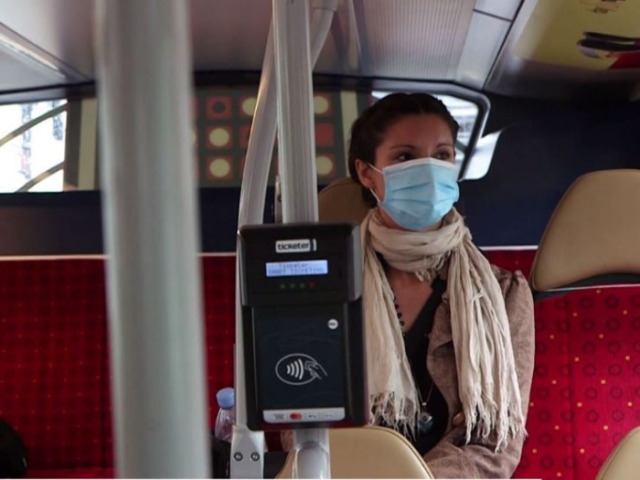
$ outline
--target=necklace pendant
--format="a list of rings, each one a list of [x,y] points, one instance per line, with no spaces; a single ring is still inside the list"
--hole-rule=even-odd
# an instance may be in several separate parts
[[[429,433],[433,426],[434,422],[433,418],[428,412],[424,411],[420,413],[418,420],[417,429],[419,435],[423,435]]]

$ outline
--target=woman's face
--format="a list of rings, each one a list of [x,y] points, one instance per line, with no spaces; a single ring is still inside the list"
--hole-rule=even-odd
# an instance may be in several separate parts
[[[383,140],[376,150],[374,165],[378,170],[406,161],[424,158],[433,158],[448,162],[455,163],[455,148],[451,131],[446,121],[436,114],[424,114],[407,116],[401,118],[390,126],[384,134]],[[356,167],[361,182],[364,187],[373,191],[381,202],[384,198],[385,188],[383,175],[373,169],[364,161],[356,160]],[[402,229],[382,209],[381,214],[385,225],[391,228]],[[431,228],[439,228],[437,224]]]

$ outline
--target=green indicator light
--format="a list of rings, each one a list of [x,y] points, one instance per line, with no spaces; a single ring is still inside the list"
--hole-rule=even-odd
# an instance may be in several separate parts
[[[287,287],[286,284],[280,284],[279,286],[280,290],[286,290]]]
[[[307,287],[305,283],[300,283],[299,286],[300,289],[306,289],[306,287]]]
[[[293,283],[289,285],[289,288],[293,290],[295,290],[297,287],[297,285]]]

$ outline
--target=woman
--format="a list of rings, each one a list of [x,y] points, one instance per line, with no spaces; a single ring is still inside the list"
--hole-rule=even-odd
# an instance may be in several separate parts
[[[365,197],[373,208],[362,224],[364,260],[364,306],[369,360],[368,379],[374,423],[395,428],[407,436],[423,456],[436,478],[510,478],[519,462],[525,435],[525,424],[534,363],[533,300],[525,278],[491,266],[474,244],[461,216],[453,207],[459,196],[454,146],[459,127],[442,102],[427,94],[392,94],[372,105],[353,125],[348,162],[352,178],[362,186]]]

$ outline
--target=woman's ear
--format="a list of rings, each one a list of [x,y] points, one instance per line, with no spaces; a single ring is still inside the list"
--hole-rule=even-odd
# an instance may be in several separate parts
[[[357,173],[361,184],[367,189],[370,190],[374,188],[375,184],[372,175],[376,173],[370,166],[369,164],[359,159],[357,159],[355,164]]]

